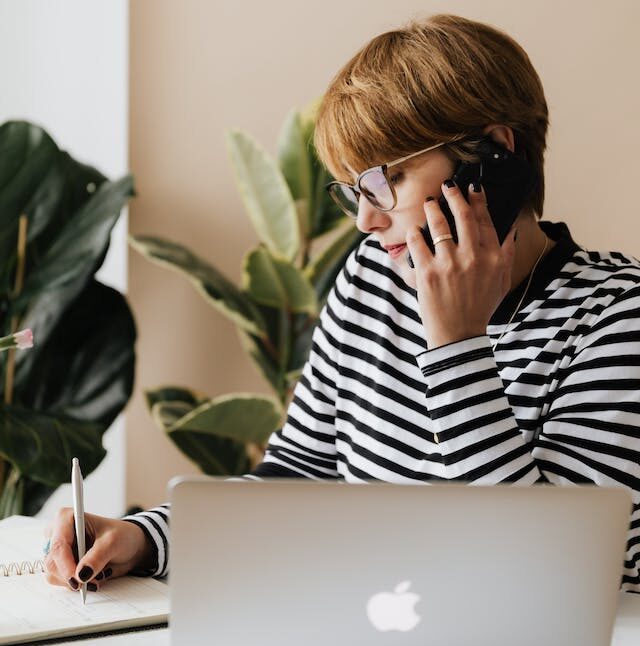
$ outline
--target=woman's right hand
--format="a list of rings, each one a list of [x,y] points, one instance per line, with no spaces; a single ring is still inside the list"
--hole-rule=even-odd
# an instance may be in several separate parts
[[[88,583],[88,590],[95,591],[107,579],[124,575],[134,569],[148,569],[153,567],[154,549],[141,528],[131,522],[103,517],[91,514],[85,514],[85,525],[87,550],[85,555],[77,564],[74,554],[75,534],[73,508],[62,508],[57,513],[52,524],[46,529],[50,539],[49,552],[45,559],[46,578],[49,583],[69,587],[74,590],[78,590],[81,583]]]

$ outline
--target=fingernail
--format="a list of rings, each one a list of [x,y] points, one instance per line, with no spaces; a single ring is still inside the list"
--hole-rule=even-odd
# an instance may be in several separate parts
[[[81,581],[86,582],[90,580],[93,576],[93,572],[92,568],[88,566],[84,566],[80,571],[79,573],[79,577]]]
[[[474,181],[472,185],[473,191],[477,193],[481,192],[481,185],[479,181]]]
[[[68,580],[68,583],[73,590],[77,590],[79,586],[79,585],[78,581],[74,578],[73,577]]]
[[[445,181],[444,184],[449,189],[454,187],[455,186],[455,182],[453,180],[449,179]]]
[[[106,568],[104,571],[104,575],[106,579],[112,575],[112,570],[111,568]]]
[[[427,196],[425,200],[425,202],[429,202],[434,200],[435,199],[431,196]]]
[[[103,579],[105,577],[105,573],[101,572],[96,575],[95,579],[99,581]]]
[[[96,592],[98,588],[96,584],[94,583],[88,583],[87,586],[87,590],[92,592]]]

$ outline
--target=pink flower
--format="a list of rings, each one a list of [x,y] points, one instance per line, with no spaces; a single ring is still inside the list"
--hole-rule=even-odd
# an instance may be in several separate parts
[[[16,346],[19,349],[25,349],[33,347],[33,334],[31,329],[25,329],[17,332],[13,335]]]

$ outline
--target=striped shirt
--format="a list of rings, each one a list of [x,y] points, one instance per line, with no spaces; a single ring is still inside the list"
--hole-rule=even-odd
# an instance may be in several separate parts
[[[521,307],[494,349],[525,289],[525,281],[504,299],[488,324],[487,334],[427,350],[415,290],[409,288],[395,271],[393,262],[371,235],[350,256],[331,293],[314,333],[311,351],[281,429],[272,435],[263,462],[248,478],[282,477],[337,478],[352,483],[374,480],[398,483],[462,481],[478,485],[512,483],[517,485],[591,483],[629,488],[634,496],[622,588],[640,593],[640,261],[615,252],[601,253],[584,250],[573,241],[565,224],[541,222],[540,227],[557,243],[538,265]],[[168,509],[167,505],[127,518],[140,525],[157,547],[158,563],[154,575],[164,574],[168,566]]]

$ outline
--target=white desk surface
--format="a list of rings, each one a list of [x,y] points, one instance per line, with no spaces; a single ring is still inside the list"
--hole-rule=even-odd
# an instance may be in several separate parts
[[[614,633],[612,641],[612,646],[638,646],[640,643],[640,594],[632,594],[629,593],[621,595],[618,611],[614,628]]]

